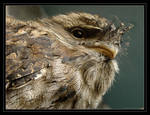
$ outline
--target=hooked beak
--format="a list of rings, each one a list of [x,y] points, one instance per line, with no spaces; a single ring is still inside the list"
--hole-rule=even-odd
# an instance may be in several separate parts
[[[101,53],[105,56],[109,57],[110,59],[114,59],[118,53],[118,48],[114,47],[115,46],[110,46],[103,44],[102,44],[98,46],[87,46],[87,48],[92,49],[99,53]]]

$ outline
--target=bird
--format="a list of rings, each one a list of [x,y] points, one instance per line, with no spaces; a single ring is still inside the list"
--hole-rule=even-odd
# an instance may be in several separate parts
[[[5,102],[7,110],[37,110],[70,109],[97,109],[98,106],[102,101],[105,94],[112,85],[115,78],[115,74],[119,73],[119,69],[116,57],[120,50],[121,46],[122,37],[127,31],[131,29],[131,26],[126,26],[122,22],[117,28],[113,23],[113,22],[97,14],[93,14],[84,12],[71,12],[64,14],[60,14],[46,18],[32,20],[26,21],[22,21],[10,16],[6,16],[5,47],[5,53],[6,59],[5,64],[6,68],[5,73]]]

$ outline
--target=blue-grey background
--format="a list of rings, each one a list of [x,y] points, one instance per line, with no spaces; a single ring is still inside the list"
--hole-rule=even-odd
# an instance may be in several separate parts
[[[144,107],[144,6],[142,5],[40,5],[40,8],[42,8],[44,13],[48,16],[53,16],[58,14],[71,12],[76,11],[86,12],[94,14],[98,14],[109,19],[109,20],[113,20],[116,19],[115,23],[120,21],[123,22],[128,25],[130,23],[134,25],[134,28],[127,33],[123,36],[124,40],[123,50],[122,52],[117,58],[119,65],[120,71],[117,75],[112,87],[109,90],[104,97],[104,102],[109,105],[112,109],[139,109]],[[29,17],[33,16],[38,17],[39,11],[38,11],[36,16],[36,13],[31,7],[33,6],[27,8],[28,10],[27,14],[31,13]],[[17,16],[21,19],[25,19],[27,17],[24,12],[19,14],[25,14],[23,15],[18,15],[18,11],[21,12],[21,10],[17,10],[15,11],[11,10],[12,12],[16,12]],[[23,8],[21,5],[21,9]],[[127,47],[127,52],[126,50]]]

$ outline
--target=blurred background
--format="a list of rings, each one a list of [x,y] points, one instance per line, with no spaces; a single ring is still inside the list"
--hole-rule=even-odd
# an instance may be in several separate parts
[[[102,16],[107,18],[108,20],[112,20],[116,25],[120,23],[118,22],[123,22],[128,25],[129,24],[133,24],[134,28],[132,29],[127,33],[123,36],[124,40],[122,51],[117,57],[117,58],[119,65],[120,71],[117,75],[112,87],[110,88],[104,97],[104,103],[109,107],[113,109],[140,109],[144,108],[144,6],[142,5],[11,5],[6,7],[6,14],[9,15],[13,16],[21,20],[29,20],[57,15],[59,14],[71,12],[76,11],[81,12],[85,12],[94,14],[98,14]]]

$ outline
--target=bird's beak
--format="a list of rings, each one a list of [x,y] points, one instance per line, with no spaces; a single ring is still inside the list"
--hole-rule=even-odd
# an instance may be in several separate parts
[[[118,53],[118,48],[117,48],[113,46],[108,46],[104,44],[102,44],[98,46],[91,46],[89,47],[88,45],[88,48],[92,49],[99,53],[101,53],[106,56],[110,58],[110,59],[114,59]]]

